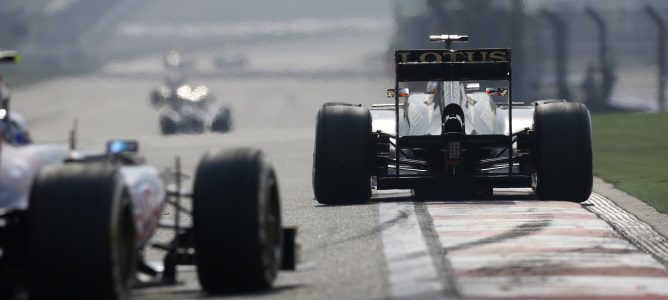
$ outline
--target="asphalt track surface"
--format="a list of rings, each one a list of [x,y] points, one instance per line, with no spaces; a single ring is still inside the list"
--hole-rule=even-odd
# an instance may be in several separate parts
[[[172,167],[175,156],[181,156],[185,173],[192,173],[201,155],[209,149],[249,146],[261,148],[276,168],[281,191],[284,221],[299,228],[298,242],[301,246],[301,262],[297,271],[281,273],[273,290],[258,294],[229,295],[219,298],[323,299],[408,299],[469,298],[473,299],[514,298],[534,299],[563,298],[583,299],[636,298],[668,298],[668,270],[657,258],[644,252],[592,212],[598,201],[584,205],[560,202],[538,202],[523,190],[499,191],[494,201],[440,201],[415,204],[406,192],[378,193],[369,204],[348,206],[320,206],[313,198],[311,175],[315,115],[322,102],[343,100],[367,105],[385,101],[384,92],[392,83],[379,59],[389,38],[388,31],[367,24],[354,30],[328,32],[300,38],[301,33],[258,46],[256,40],[237,40],[233,46],[183,49],[185,53],[196,59],[199,70],[191,75],[194,81],[208,84],[218,99],[233,106],[236,128],[231,134],[161,136],[158,131],[158,115],[148,104],[147,93],[161,81],[162,74],[156,52],[149,56],[144,48],[137,56],[114,61],[94,72],[80,76],[58,78],[14,91],[14,107],[30,118],[34,140],[64,142],[74,119],[79,123],[80,148],[102,151],[106,140],[112,138],[139,139],[141,152],[159,171]],[[193,268],[183,268],[179,274],[180,285],[137,289],[133,293],[135,299],[173,299],[218,298],[201,293]],[[214,76],[216,72],[210,65],[213,57],[222,50],[248,53],[252,71],[266,76]],[[140,19],[149,23],[163,20],[151,15],[151,6],[161,1],[148,1],[128,19]],[[143,37],[128,36],[127,29],[111,37],[111,41],[133,42]],[[317,76],[332,70],[346,71],[347,76]],[[169,232],[158,232],[155,241],[169,240]],[[149,261],[160,260],[160,252],[149,251]],[[293,76],[300,70],[309,70],[313,77]],[[654,243],[666,246],[665,238]],[[171,217],[172,211],[165,210],[165,218]]]

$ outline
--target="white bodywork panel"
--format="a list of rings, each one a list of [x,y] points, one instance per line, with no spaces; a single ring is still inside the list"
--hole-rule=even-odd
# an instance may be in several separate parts
[[[23,210],[27,209],[29,202],[29,194],[34,179],[38,172],[43,166],[51,164],[62,163],[68,155],[69,151],[67,145],[63,144],[37,144],[22,146],[15,146],[8,144],[4,144],[0,153],[0,214],[17,210]]]
[[[445,82],[442,91],[442,102],[434,101],[434,95],[422,93],[415,93],[410,95],[405,104],[400,105],[399,118],[399,136],[441,135],[442,109],[449,104],[458,104],[464,112],[465,128],[466,135],[476,135],[509,134],[508,105],[497,105],[490,95],[483,92],[466,93],[463,83],[455,82]],[[379,131],[394,135],[396,130],[394,105],[382,105],[382,107],[372,107],[371,112],[373,123],[372,127],[374,132]],[[513,105],[513,133],[533,127],[533,115],[534,107],[525,105]]]

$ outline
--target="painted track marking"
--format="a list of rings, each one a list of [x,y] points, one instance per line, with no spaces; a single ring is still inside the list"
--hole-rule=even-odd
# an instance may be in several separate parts
[[[379,203],[379,219],[382,229],[382,238],[384,253],[387,263],[392,299],[444,299],[443,288],[423,236],[415,211],[413,203]]]

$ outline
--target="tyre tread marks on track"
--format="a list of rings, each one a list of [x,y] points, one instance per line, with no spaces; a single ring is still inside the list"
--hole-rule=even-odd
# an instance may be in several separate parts
[[[655,258],[661,258],[668,245],[665,239],[639,220],[620,209],[600,195],[595,194],[582,206],[576,203],[543,201],[511,201],[479,202],[467,201],[432,203],[426,204],[427,210],[431,216],[441,244],[456,276],[457,286],[462,297],[469,299],[503,298],[511,299],[572,298],[601,299],[617,298],[668,299],[668,268]],[[639,247],[654,252],[654,257],[638,249]],[[595,218],[597,213],[602,219]]]

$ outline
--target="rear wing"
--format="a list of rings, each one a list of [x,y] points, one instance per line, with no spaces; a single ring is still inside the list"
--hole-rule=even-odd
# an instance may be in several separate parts
[[[397,82],[427,81],[456,81],[479,80],[511,80],[511,50],[506,48],[455,50],[448,49],[440,50],[395,50],[396,78]]]
[[[431,81],[458,81],[481,80],[508,80],[508,119],[509,135],[505,138],[509,156],[509,177],[512,177],[513,168],[512,97],[511,49],[503,48],[455,50],[451,48],[453,42],[468,42],[468,35],[433,35],[428,38],[433,42],[445,42],[445,49],[417,50],[395,50],[395,70],[396,74],[395,91],[399,91],[400,82]],[[401,150],[399,134],[400,130],[399,95],[395,92],[395,131],[396,137],[395,148]],[[397,179],[400,172],[401,151],[395,151],[395,170]]]

